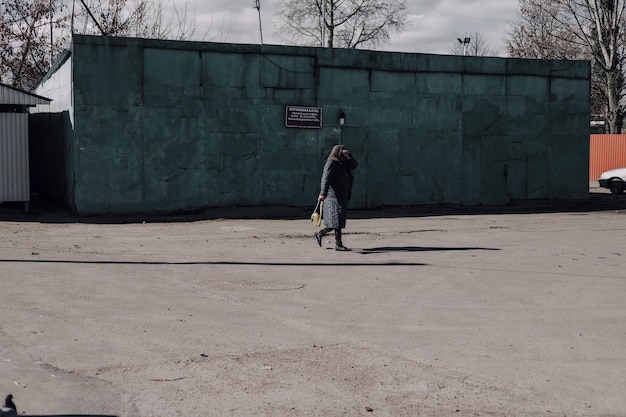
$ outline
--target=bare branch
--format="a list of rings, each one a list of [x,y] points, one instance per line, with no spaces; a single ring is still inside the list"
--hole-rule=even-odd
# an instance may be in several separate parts
[[[493,56],[498,55],[496,51],[490,49],[489,45],[485,39],[483,33],[479,31],[475,31],[468,36],[456,34],[458,39],[470,38],[470,42],[466,46],[459,42],[455,42],[449,51],[454,55],[462,55],[466,53],[471,56]]]
[[[624,102],[626,95],[626,84],[623,72],[626,59],[626,0],[519,0],[521,21],[513,25],[507,41],[507,47],[511,56],[556,59],[589,59],[592,63],[591,107],[594,114],[599,114],[606,121],[611,133],[621,133],[626,107]]]
[[[369,47],[376,47],[389,41],[390,33],[402,31],[405,27],[406,21],[406,0],[303,0],[296,2],[289,0],[279,0],[276,9],[276,14],[280,20],[278,35],[282,39],[291,44],[348,48]]]

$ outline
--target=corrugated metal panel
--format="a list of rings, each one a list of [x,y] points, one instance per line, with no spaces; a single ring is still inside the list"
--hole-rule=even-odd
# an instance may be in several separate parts
[[[626,167],[626,134],[595,134],[590,136],[590,152],[589,175],[589,180],[597,180],[602,172],[612,169]]]
[[[28,113],[0,113],[0,202],[15,201],[21,202],[30,200],[29,156],[28,151]]]
[[[48,104],[50,100],[40,96],[22,91],[6,85],[4,84],[0,84],[0,104],[23,105],[32,106],[42,104]]]

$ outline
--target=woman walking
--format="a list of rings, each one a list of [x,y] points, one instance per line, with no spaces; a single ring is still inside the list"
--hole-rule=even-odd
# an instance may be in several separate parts
[[[340,251],[350,251],[343,245],[342,238],[342,230],[346,225],[348,205],[351,195],[352,186],[354,179],[351,171],[358,166],[357,162],[343,145],[335,145],[332,149],[325,164],[322,175],[321,180],[320,194],[318,200],[324,202],[323,219],[325,227],[314,234],[319,246],[322,247],[322,237],[332,231],[334,231],[335,239],[335,250]]]

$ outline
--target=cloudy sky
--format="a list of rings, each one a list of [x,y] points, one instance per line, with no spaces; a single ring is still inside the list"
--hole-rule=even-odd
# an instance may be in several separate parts
[[[393,35],[390,43],[378,49],[390,51],[445,54],[449,54],[458,42],[457,37],[470,36],[478,32],[482,35],[486,46],[496,55],[505,56],[504,40],[508,25],[517,20],[518,0],[407,0],[408,23],[405,31]],[[208,41],[256,44],[260,42],[259,27],[259,14],[254,6],[255,0],[173,0],[180,13],[187,6],[187,17],[195,16],[196,34]],[[260,0],[263,40],[267,44],[283,44],[276,36],[276,19],[274,11],[276,0]]]

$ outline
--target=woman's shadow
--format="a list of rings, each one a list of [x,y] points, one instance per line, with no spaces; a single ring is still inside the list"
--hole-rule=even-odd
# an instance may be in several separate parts
[[[119,417],[115,415],[103,415],[83,414],[55,414],[51,415],[47,414],[43,415],[25,414],[26,415],[19,414],[20,417]]]
[[[353,251],[363,254],[371,254],[393,252],[419,252],[442,251],[455,251],[476,250],[480,250],[495,251],[501,249],[494,248],[472,247],[433,247],[411,246],[385,246],[383,247],[366,248],[358,249],[353,249]]]

